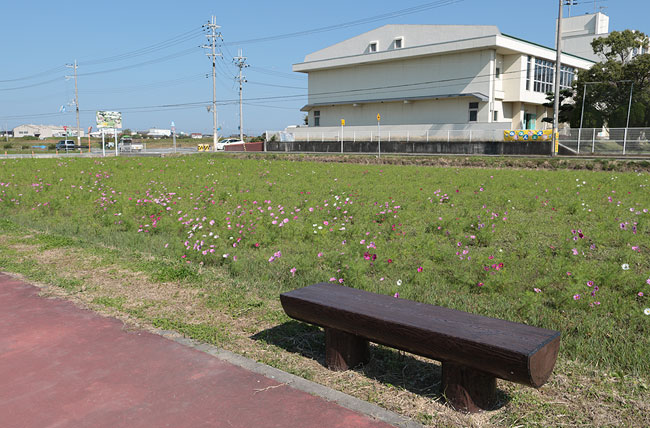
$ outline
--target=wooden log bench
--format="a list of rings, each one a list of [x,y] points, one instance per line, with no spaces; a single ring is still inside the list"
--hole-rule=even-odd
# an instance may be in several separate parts
[[[326,365],[332,370],[346,370],[369,360],[368,340],[442,362],[442,391],[448,403],[457,410],[472,412],[491,409],[496,405],[496,378],[502,379],[538,388],[547,381],[555,364],[560,344],[560,332],[473,314],[446,308],[364,291],[329,283],[321,283],[281,294],[280,299],[285,312],[292,318],[323,327],[326,334]]]

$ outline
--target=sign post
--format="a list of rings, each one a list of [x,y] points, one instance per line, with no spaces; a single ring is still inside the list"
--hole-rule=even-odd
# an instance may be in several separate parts
[[[96,111],[96,120],[97,128],[102,130],[102,137],[104,143],[104,129],[112,129],[114,134],[115,148],[115,155],[118,156],[117,128],[122,129],[122,119],[121,112],[109,111]],[[103,152],[105,156],[105,149],[103,146]]]
[[[101,129],[102,141],[102,154],[104,158],[106,156],[105,149],[105,129],[103,128]]]
[[[377,114],[378,133],[378,156],[380,159],[381,155],[381,133],[380,122],[381,118],[380,114]]]
[[[341,149],[341,153],[343,153],[344,152],[343,147],[343,131],[345,124],[345,119],[341,119],[341,130],[340,135]]]
[[[173,120],[171,123],[171,128],[173,140],[173,145],[174,153],[176,153],[176,139],[175,124]]]

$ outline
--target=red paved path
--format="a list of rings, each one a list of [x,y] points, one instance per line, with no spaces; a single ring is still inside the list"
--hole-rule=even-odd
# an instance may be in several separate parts
[[[388,425],[287,386],[261,390],[279,383],[193,349],[150,333],[125,331],[120,321],[99,316],[91,311],[79,309],[68,301],[39,298],[37,288],[0,273],[0,427],[262,427],[388,427]]]

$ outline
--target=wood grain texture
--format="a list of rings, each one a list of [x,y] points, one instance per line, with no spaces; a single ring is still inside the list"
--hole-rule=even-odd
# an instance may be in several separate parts
[[[292,318],[324,327],[343,331],[368,340],[437,360],[448,361],[511,381],[535,387],[543,385],[551,374],[559,348],[560,332],[416,302],[373,293],[328,283],[321,283],[285,293],[280,296],[283,309]]]
[[[341,371],[347,370],[368,361],[369,357],[369,345],[366,339],[338,330],[330,328],[325,328],[326,336],[326,366],[332,370]]]
[[[443,362],[442,367],[442,392],[448,404],[452,407],[457,410],[473,413],[483,410],[489,410],[495,407],[497,402],[496,389],[496,378],[490,374],[469,368],[450,362]]]

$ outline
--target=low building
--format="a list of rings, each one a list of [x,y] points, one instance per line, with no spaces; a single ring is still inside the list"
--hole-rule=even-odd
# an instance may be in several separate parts
[[[77,129],[69,126],[55,125],[42,125],[26,124],[17,126],[13,131],[15,138],[28,137],[33,137],[41,139],[50,138],[62,138],[68,136],[77,136]],[[84,137],[84,131],[80,129],[80,135]]]
[[[191,133],[191,138],[196,139],[202,139],[203,137],[202,133]]]
[[[321,127],[335,129],[344,123],[347,129],[353,127],[386,126],[417,126],[432,130],[445,128],[464,129],[543,129],[546,125],[542,120],[553,113],[545,107],[547,93],[553,91],[555,61],[556,53],[554,49],[504,34],[495,26],[429,25],[387,25],[307,55],[304,62],[293,65],[293,71],[308,74],[308,104],[301,109],[308,113],[308,128],[296,128],[296,134]],[[560,87],[570,87],[578,70],[591,67],[593,61],[563,52]]]
[[[163,129],[151,128],[144,134],[148,137],[152,138],[156,138],[171,137],[172,133],[173,132],[169,129]]]

